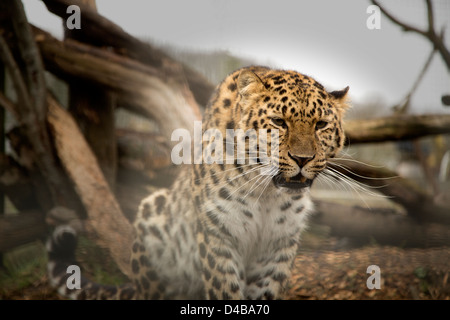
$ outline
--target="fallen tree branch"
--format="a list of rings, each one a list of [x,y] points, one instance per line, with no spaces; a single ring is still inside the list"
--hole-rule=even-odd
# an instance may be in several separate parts
[[[82,42],[90,44],[98,47],[105,46],[113,48],[116,52],[129,57],[135,60],[154,67],[171,79],[174,79],[175,86],[182,87],[186,81],[196,100],[201,105],[206,106],[210,96],[214,90],[214,86],[202,75],[195,71],[191,68],[174,60],[160,50],[135,38],[127,33],[120,27],[83,4],[81,0],[43,0],[48,10],[64,19],[67,18],[66,8],[70,5],[78,5],[81,9],[83,20],[83,28],[76,31],[76,39]]]
[[[422,223],[408,217],[400,215],[385,209],[369,209],[317,200],[315,201],[317,213],[312,216],[312,222],[330,227],[330,236],[349,238],[353,244],[358,246],[376,243],[382,245],[423,248],[427,247],[444,246],[450,244],[450,230],[447,226],[431,223]]]
[[[375,142],[394,141],[413,139],[429,135],[446,134],[450,134],[450,115],[441,114],[437,115],[400,115],[389,117],[385,117],[373,119],[367,119],[349,120],[345,122],[344,129],[347,137],[346,142],[349,145],[361,143]]]
[[[156,120],[161,127],[161,132],[168,138],[176,128],[185,128],[192,131],[194,121],[200,119],[200,112],[194,101],[190,101],[188,96],[183,93],[183,88],[177,87],[166,77],[155,69],[124,57],[120,56],[70,40],[62,42],[41,31],[38,31],[38,43],[42,53],[46,67],[50,71],[67,80],[71,77],[90,81],[97,83],[122,95],[122,99],[127,100],[129,104],[136,106],[143,114]],[[89,50],[89,55],[84,53]]]
[[[101,171],[91,150],[70,114],[58,105],[55,99],[48,95],[48,101],[49,113],[48,120],[54,139],[57,152],[66,171],[73,182],[87,212],[90,223],[94,229],[101,245],[107,247],[110,251],[112,256],[124,274],[129,275],[129,260],[133,234],[132,226],[124,216]]]
[[[48,233],[48,227],[45,221],[44,215],[39,211],[29,211],[25,212],[18,213],[20,214],[0,216],[0,252],[5,252],[21,245],[37,240],[45,238]]]

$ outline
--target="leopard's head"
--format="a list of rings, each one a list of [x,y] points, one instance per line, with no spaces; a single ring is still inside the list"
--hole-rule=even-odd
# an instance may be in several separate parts
[[[239,108],[241,113],[240,127],[245,130],[252,129],[256,130],[265,129],[271,133],[268,137],[268,146],[267,150],[272,163],[276,163],[278,169],[271,172],[275,186],[282,188],[288,188],[291,193],[310,186],[319,173],[326,168],[327,160],[335,156],[343,147],[345,140],[342,124],[342,119],[348,104],[346,99],[348,87],[339,91],[327,92],[321,84],[309,77],[293,71],[257,70],[244,69],[239,75],[237,82],[238,91],[240,96]],[[274,154],[270,154],[272,141],[276,135],[278,139],[279,151]]]

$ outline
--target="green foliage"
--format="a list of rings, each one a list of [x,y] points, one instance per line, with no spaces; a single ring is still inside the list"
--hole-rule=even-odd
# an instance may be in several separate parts
[[[4,269],[0,269],[0,295],[6,294],[8,291],[12,290],[17,291],[28,287],[45,276],[46,272],[47,259],[44,245],[38,241],[18,248],[10,252],[6,253],[3,257]]]
[[[47,276],[47,255],[45,247],[42,242],[38,241],[27,245],[19,247],[9,252],[4,254],[3,259],[4,268],[0,269],[0,299],[35,299],[46,298],[54,299],[59,297],[53,289],[48,285]],[[122,274],[106,249],[101,248],[87,238],[80,236],[76,254],[81,270],[82,275],[95,282],[108,285],[119,285],[128,281],[125,275]]]

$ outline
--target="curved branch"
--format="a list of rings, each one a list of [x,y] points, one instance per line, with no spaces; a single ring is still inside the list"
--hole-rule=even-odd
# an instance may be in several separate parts
[[[445,45],[443,37],[443,31],[439,36],[436,32],[434,28],[434,21],[433,10],[431,0],[426,0],[427,9],[428,25],[428,31],[421,30],[415,27],[405,23],[401,21],[395,17],[379,4],[377,0],[371,0],[372,3],[380,8],[381,12],[393,23],[400,26],[405,32],[413,32],[421,35],[430,41],[433,45],[436,50],[438,50],[446,65],[448,70],[450,70],[450,52]]]
[[[399,25],[404,31],[409,32],[414,32],[422,35],[423,36],[428,37],[428,33],[415,27],[405,23],[396,18],[378,3],[377,0],[371,0],[372,3],[380,8],[381,12],[392,22],[395,24]]]
[[[412,87],[407,94],[400,104],[397,105],[393,107],[395,113],[398,114],[405,114],[409,107],[410,101],[412,96],[416,91],[426,72],[430,65],[436,51],[436,48],[433,48],[428,57],[417,78]]]

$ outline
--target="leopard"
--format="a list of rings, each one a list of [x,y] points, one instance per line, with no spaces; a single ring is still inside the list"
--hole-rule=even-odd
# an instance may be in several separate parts
[[[74,299],[251,299],[281,299],[285,296],[302,235],[307,226],[314,207],[311,198],[311,185],[319,174],[327,167],[327,163],[341,151],[345,142],[343,118],[350,105],[348,97],[348,86],[341,90],[329,91],[312,77],[295,71],[250,65],[232,72],[216,88],[205,110],[202,122],[202,132],[214,129],[217,134],[212,134],[201,141],[202,149],[192,156],[192,162],[184,166],[170,188],[160,188],[141,201],[134,224],[135,238],[130,249],[130,282],[121,286],[104,286],[83,278],[80,289],[68,289],[65,282],[68,276],[65,271],[67,265],[75,263],[76,232],[68,226],[57,226],[48,243],[49,259],[48,275],[51,281],[60,293]],[[266,157],[257,152],[250,152],[250,143],[256,139],[256,151],[262,151],[262,143],[266,144]],[[250,133],[223,140],[218,139],[238,130]],[[239,142],[243,142],[245,152],[238,154],[236,146]],[[228,162],[217,157],[212,161],[211,156],[223,155],[225,149]]]

